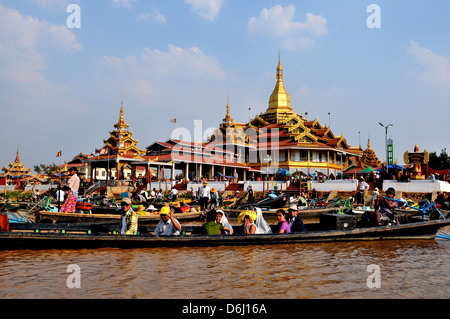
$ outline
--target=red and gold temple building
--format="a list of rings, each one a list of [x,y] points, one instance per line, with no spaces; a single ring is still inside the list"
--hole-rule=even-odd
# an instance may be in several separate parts
[[[267,171],[272,174],[278,170],[287,170],[292,173],[298,170],[307,173],[318,171],[327,175],[331,173],[335,175],[350,165],[356,163],[362,159],[366,166],[379,166],[380,163],[375,153],[370,147],[370,140],[368,150],[364,151],[359,147],[350,147],[343,135],[335,135],[331,128],[320,123],[318,119],[310,120],[295,112],[291,104],[291,98],[283,83],[283,67],[279,58],[277,69],[277,81],[269,100],[269,105],[265,113],[258,115],[247,123],[236,123],[231,117],[229,103],[227,107],[227,114],[220,126],[216,131],[210,142],[222,145],[224,149],[233,150],[236,160],[245,164],[250,167],[253,172],[260,172]],[[223,142],[217,141],[216,136],[228,136]]]

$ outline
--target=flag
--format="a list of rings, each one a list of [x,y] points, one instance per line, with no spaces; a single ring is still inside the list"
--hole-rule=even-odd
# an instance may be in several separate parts
[[[57,158],[61,157],[62,153],[60,150],[59,152],[58,152],[56,157],[59,157]]]
[[[104,155],[108,154],[108,148],[104,148],[100,151],[100,155]]]
[[[170,122],[172,123],[176,123],[177,121],[175,117],[173,120],[172,118]]]

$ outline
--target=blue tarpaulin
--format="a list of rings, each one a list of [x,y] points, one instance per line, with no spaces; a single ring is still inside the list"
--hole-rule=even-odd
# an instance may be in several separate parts
[[[388,165],[389,170],[390,169],[394,168],[395,169],[401,170],[406,169],[402,166],[397,164],[392,164]],[[379,171],[377,172],[381,172],[383,169],[383,168],[381,168],[377,170]]]
[[[225,178],[233,179],[237,178],[233,176],[228,176],[224,175],[219,172],[218,173],[219,175]]]

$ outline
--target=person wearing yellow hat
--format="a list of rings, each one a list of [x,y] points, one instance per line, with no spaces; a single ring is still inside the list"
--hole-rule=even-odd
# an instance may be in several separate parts
[[[217,192],[215,187],[213,187],[210,192],[210,202],[209,209],[211,210],[215,209],[219,207],[219,196],[218,192]]]
[[[255,212],[251,211],[242,211],[238,217],[238,223],[242,223],[243,225],[244,230],[244,234],[255,234],[257,229],[255,223],[257,216]]]
[[[197,194],[195,189],[194,186],[191,186],[190,189],[191,198],[193,201],[197,199]]]
[[[156,227],[154,232],[155,236],[165,236],[180,235],[181,229],[181,224],[173,217],[174,209],[173,207],[163,206],[160,211],[161,220]]]
[[[137,235],[138,225],[138,218],[137,213],[133,211],[131,199],[127,197],[122,199],[121,206],[122,215],[121,216],[121,221],[120,234],[123,235]]]
[[[208,181],[204,181],[202,187],[200,187],[199,194],[200,200],[199,198],[200,208],[201,211],[205,211],[209,202],[210,202],[210,195],[211,189],[208,185]]]
[[[145,211],[145,207],[143,205],[139,205],[137,213],[140,216],[148,216],[149,214]]]

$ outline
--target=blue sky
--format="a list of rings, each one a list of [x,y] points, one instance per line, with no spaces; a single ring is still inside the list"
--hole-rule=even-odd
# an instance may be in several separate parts
[[[0,102],[2,113],[0,120],[2,141],[0,165],[6,166],[13,161],[18,147],[22,161],[28,167],[43,163],[61,163],[81,152],[88,154],[101,147],[118,119],[122,95],[124,99],[125,118],[141,148],[170,137],[174,128],[169,119],[177,118],[177,125],[194,132],[194,120],[202,120],[203,130],[218,126],[224,117],[229,96],[232,118],[243,123],[257,114],[267,109],[269,97],[275,85],[278,54],[280,49],[287,89],[295,111],[328,125],[330,112],[332,130],[337,135],[343,134],[349,145],[366,147],[368,136],[379,157],[384,160],[385,131],[378,123],[393,124],[388,133],[395,143],[395,157],[403,164],[403,153],[418,144],[419,148],[438,153],[448,145],[450,110],[450,26],[448,1],[352,1],[170,0],[166,1],[156,0],[0,0]],[[81,10],[81,28],[69,29],[65,23],[70,14],[66,9],[69,4],[78,4]],[[370,14],[366,9],[372,2],[381,8],[381,28],[368,28],[366,21]],[[55,158],[60,149],[63,153],[62,158]]]

